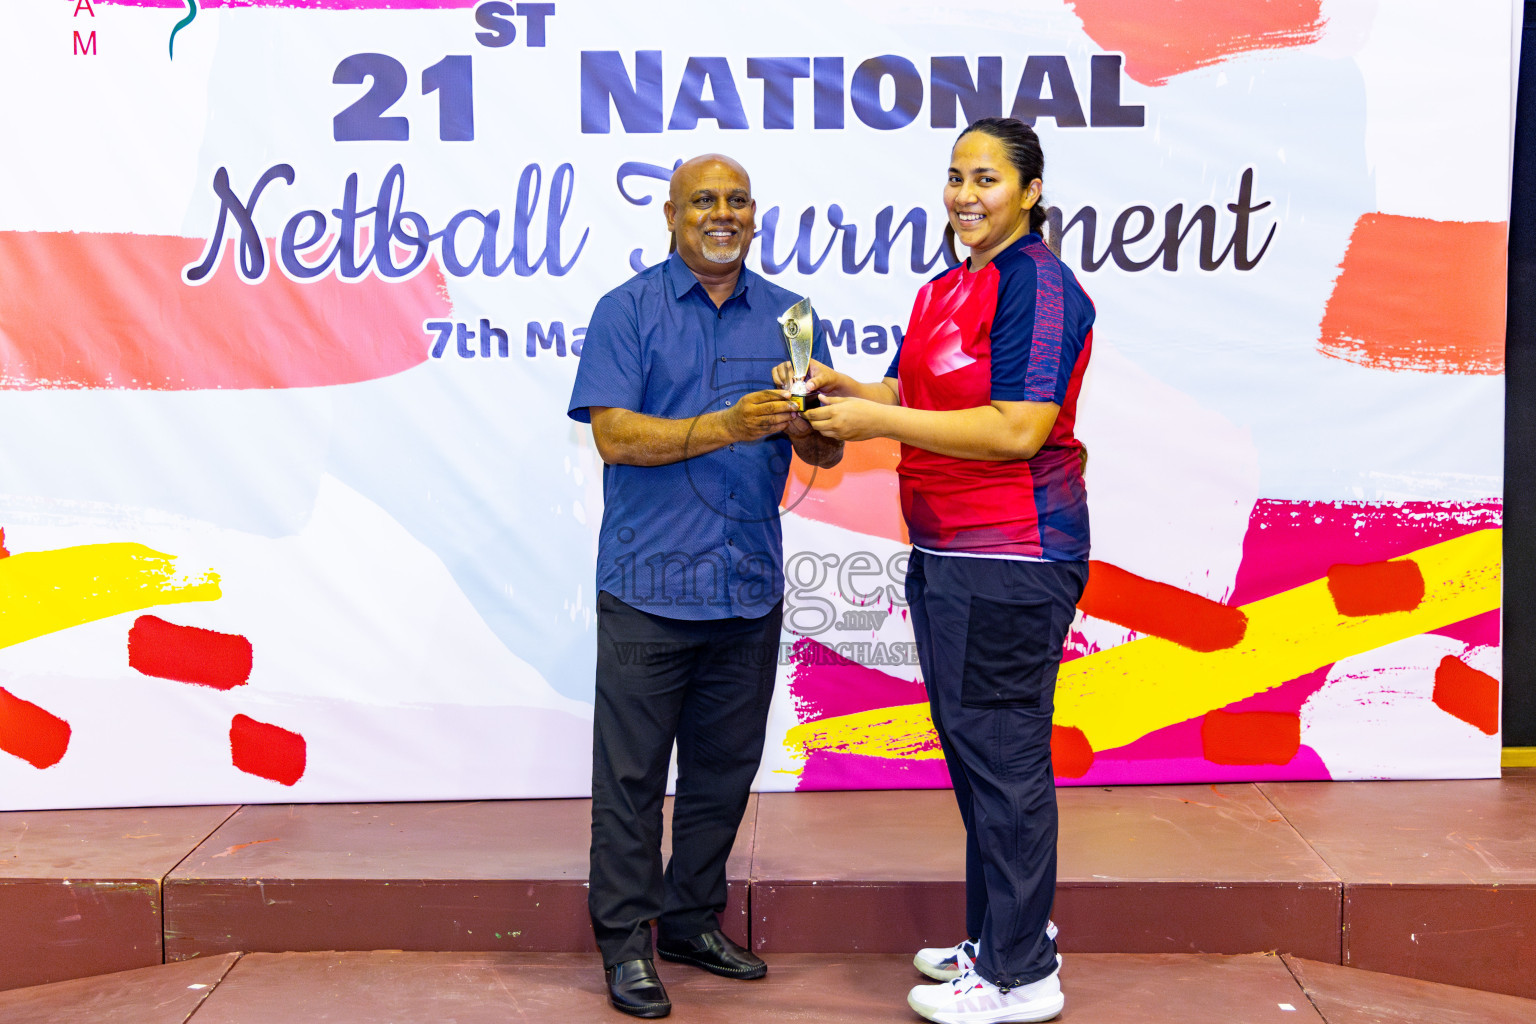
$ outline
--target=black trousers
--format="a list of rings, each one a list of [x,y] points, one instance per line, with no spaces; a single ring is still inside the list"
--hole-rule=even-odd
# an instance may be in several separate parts
[[[594,724],[589,909],[604,965],[653,957],[650,921],[655,920],[662,941],[681,941],[718,928],[727,895],[726,865],[760,761],[777,660],[782,604],[761,618],[689,621],[646,614],[601,591],[598,604],[598,643]],[[672,855],[663,873],[660,851],[663,801],[674,739],[678,750],[678,773],[672,819]]]
[[[1086,562],[1034,562],[933,555],[913,550],[905,585],[931,710],[966,830],[966,924],[968,935],[980,939],[977,972],[995,985],[1010,987],[1038,980],[1055,971],[1055,945],[1045,931],[1055,892],[1058,819],[1050,748],[1055,685],[1063,644],[1088,575]]]

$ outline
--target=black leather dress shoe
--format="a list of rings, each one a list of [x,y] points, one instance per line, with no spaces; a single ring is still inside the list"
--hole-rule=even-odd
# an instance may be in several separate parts
[[[758,979],[765,976],[768,966],[752,952],[738,945],[717,929],[683,941],[658,943],[657,951],[663,959],[692,965],[721,976],[744,980]]]
[[[652,961],[648,959],[636,959],[621,962],[606,968],[605,972],[610,1002],[617,1010],[642,1018],[659,1018],[667,1016],[671,1010],[671,1004],[663,985],[656,972]]]

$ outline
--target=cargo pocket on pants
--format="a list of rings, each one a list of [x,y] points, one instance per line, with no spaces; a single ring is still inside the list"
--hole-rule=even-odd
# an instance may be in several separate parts
[[[970,604],[961,692],[962,707],[1039,709],[1049,668],[1054,664],[1050,649],[1052,601],[1008,602],[973,596]]]

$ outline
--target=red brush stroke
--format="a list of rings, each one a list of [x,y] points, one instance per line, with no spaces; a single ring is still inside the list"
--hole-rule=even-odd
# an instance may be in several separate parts
[[[129,666],[146,675],[227,690],[246,684],[252,671],[253,655],[251,643],[243,636],[170,623],[153,615],[142,615],[136,619],[128,634]]]
[[[303,777],[306,769],[307,747],[304,737],[297,733],[238,714],[232,720],[230,730],[230,745],[233,764],[239,770],[289,786],[293,785]]]
[[[900,494],[896,469],[900,456],[899,443],[884,438],[848,444],[838,465],[829,469],[811,467],[797,459],[793,460],[782,506],[801,516],[861,533],[909,543],[905,522],[900,510]]]
[[[1205,759],[1201,732],[1205,721],[1203,715],[1151,733],[1125,746],[1096,752],[1093,768],[1080,779],[1058,780],[1061,785],[1080,786],[1167,783],[1257,782],[1295,780],[1326,780],[1331,777],[1328,768],[1313,749],[1303,744],[1294,758],[1283,765],[1224,765]]]
[[[1330,567],[1327,574],[1328,587],[1336,608],[1341,615],[1357,617],[1412,610],[1418,607],[1425,595],[1425,583],[1419,566],[1411,559],[1370,563],[1363,565],[1337,564]]]
[[[1378,369],[1456,374],[1498,375],[1505,371],[1506,259],[1507,225],[1503,222],[1453,222],[1369,213],[1358,219],[1322,320],[1318,348],[1325,355]]]
[[[1105,562],[1091,560],[1089,580],[1078,606],[1086,614],[1121,625],[1141,633],[1161,637],[1197,651],[1208,652],[1231,648],[1241,641],[1246,631],[1247,616],[1240,610],[1172,586],[1143,578]]]
[[[1490,736],[1499,732],[1500,700],[1500,680],[1467,665],[1454,656],[1445,656],[1436,669],[1433,702],[1443,710]]]
[[[69,745],[72,730],[67,721],[0,688],[0,749],[24,760],[39,769],[45,769],[58,763],[64,756]]]
[[[1076,727],[1052,726],[1051,755],[1054,774],[1058,777],[1076,779],[1087,774],[1094,762],[1094,751],[1082,730]]]
[[[87,388],[170,390],[285,388],[353,383],[401,373],[428,358],[422,321],[452,314],[443,275],[435,260],[409,281],[387,282],[370,277],[350,283],[329,277],[299,285],[273,267],[260,285],[245,284],[228,265],[198,287],[182,283],[181,269],[200,258],[205,243],[198,239],[148,235],[0,232],[0,389]]]
[[[1176,75],[1247,52],[1302,46],[1317,42],[1323,33],[1322,0],[1267,0],[1258,3],[1241,0],[1076,0],[1072,5],[1083,22],[1085,33],[1105,50],[1124,52],[1126,75],[1143,84],[1157,87]]]
[[[1291,761],[1300,749],[1300,718],[1297,714],[1274,712],[1250,712],[1236,713],[1218,710],[1207,713],[1202,720],[1201,737],[1204,758],[1212,762],[1224,765],[1284,765]]]
[[[0,527],[0,558],[8,557],[10,553],[6,547],[4,542],[5,536],[4,529]]]

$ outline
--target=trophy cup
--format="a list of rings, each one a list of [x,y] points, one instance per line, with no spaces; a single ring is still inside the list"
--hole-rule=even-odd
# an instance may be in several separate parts
[[[803,298],[777,319],[788,350],[793,377],[787,388],[789,398],[801,412],[820,407],[819,399],[810,389],[806,381],[810,374],[814,335],[815,318],[808,298]]]

